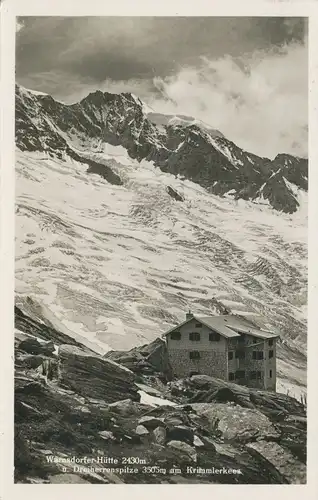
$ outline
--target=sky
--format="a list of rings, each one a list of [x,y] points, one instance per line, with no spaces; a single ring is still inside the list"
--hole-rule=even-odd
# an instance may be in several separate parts
[[[259,155],[271,157],[283,152],[307,156],[307,97],[308,92],[307,59],[307,24],[305,18],[187,17],[26,17],[18,18],[16,44],[16,81],[28,88],[51,94],[55,98],[66,103],[74,103],[97,89],[112,92],[133,92],[146,102],[157,112],[185,114],[198,118],[218,129],[228,138],[241,147]]]

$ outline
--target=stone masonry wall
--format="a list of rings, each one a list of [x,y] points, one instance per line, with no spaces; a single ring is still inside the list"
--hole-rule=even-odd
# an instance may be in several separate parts
[[[182,377],[189,376],[191,373],[196,372],[223,379],[227,379],[227,356],[226,352],[217,352],[209,350],[200,350],[200,359],[190,359],[189,350],[173,349],[169,349],[169,359],[174,375],[178,377]]]

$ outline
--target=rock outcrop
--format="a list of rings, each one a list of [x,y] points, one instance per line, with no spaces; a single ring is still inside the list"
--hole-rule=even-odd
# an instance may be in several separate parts
[[[166,344],[162,339],[158,338],[152,342],[139,347],[134,348],[126,352],[120,351],[110,351],[105,354],[105,359],[111,359],[125,366],[134,372],[138,374],[150,375],[157,374],[162,378],[169,380],[172,378],[172,370],[168,360]]]
[[[41,343],[36,339],[32,338],[28,338],[28,339],[22,341],[19,345],[19,349],[29,354],[37,355],[42,354],[46,356],[51,356],[53,353],[55,349],[53,342],[49,341],[47,342]]]
[[[181,195],[174,189],[170,186],[167,186],[167,191],[168,193],[174,200],[182,202],[184,201],[184,197]]]
[[[59,347],[60,373],[60,382],[74,390],[80,395],[88,397],[93,396],[106,401],[112,403],[121,399],[129,398],[135,401],[139,401],[140,397],[137,390],[138,388],[134,384],[135,376],[131,371],[109,359],[102,358],[97,355],[93,356],[75,346],[63,345]]]

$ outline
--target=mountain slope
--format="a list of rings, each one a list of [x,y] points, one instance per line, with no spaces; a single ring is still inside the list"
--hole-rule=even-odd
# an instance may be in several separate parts
[[[295,212],[300,205],[289,182],[306,191],[308,187],[307,172],[307,160],[287,155],[278,155],[273,161],[246,152],[224,137],[218,132],[194,120],[189,122],[189,117],[170,119],[163,125],[158,126],[158,116],[155,121],[152,113],[147,113],[141,101],[131,94],[112,94],[99,91],[90,94],[79,103],[72,105],[67,105],[57,102],[50,96],[33,93],[16,85],[16,96],[17,144],[20,149],[31,151],[48,151],[60,156],[64,153],[74,156],[73,144],[80,149],[98,149],[101,143],[107,142],[112,145],[125,147],[130,157],[139,161],[143,159],[152,161],[164,171],[182,176],[199,184],[215,194],[231,193],[232,197],[252,200],[262,197],[274,208],[289,213]]]
[[[49,321],[53,327],[102,353],[110,349],[128,349],[151,340],[182,319],[185,310],[190,308],[203,315],[226,310],[234,312],[263,314],[270,327],[279,329],[284,342],[280,345],[278,371],[280,388],[303,391],[306,381],[306,334],[307,178],[306,161],[283,154],[270,161],[245,152],[225,138],[213,136],[195,125],[174,124],[159,128],[148,120],[141,102],[130,94],[92,94],[78,104],[69,106],[17,87],[16,114],[17,153],[16,158],[16,281],[17,303],[24,310],[30,311],[28,296],[32,298],[32,312],[40,310],[43,323]]]

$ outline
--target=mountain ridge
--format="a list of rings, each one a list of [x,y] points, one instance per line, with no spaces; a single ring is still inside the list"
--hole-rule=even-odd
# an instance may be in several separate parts
[[[48,95],[35,94],[17,85],[16,94],[17,145],[21,150],[36,151],[45,151],[58,156],[64,153],[74,158],[74,134],[82,139],[82,149],[92,148],[96,150],[104,142],[125,148],[132,159],[151,161],[164,172],[180,175],[198,184],[214,194],[222,196],[229,193],[235,199],[262,200],[277,210],[289,213],[296,212],[299,207],[299,202],[294,189],[308,190],[308,160],[283,153],[279,154],[272,160],[246,152],[227,139],[220,133],[216,134],[196,123],[175,123],[157,126],[144,111],[142,101],[130,93],[114,94],[100,91],[92,92],[78,103],[67,105],[58,102]]]

